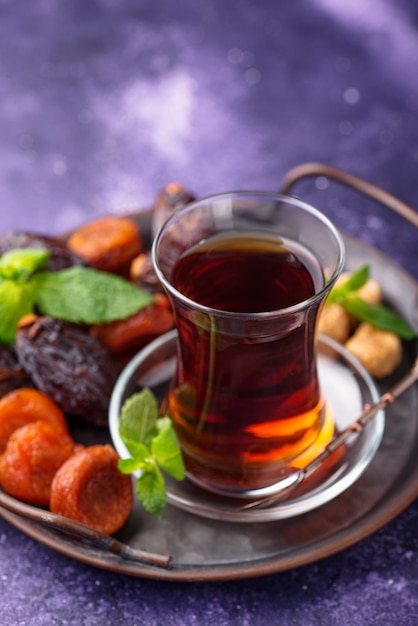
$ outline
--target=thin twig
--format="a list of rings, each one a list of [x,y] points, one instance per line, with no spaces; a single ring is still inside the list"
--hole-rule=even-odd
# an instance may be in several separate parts
[[[0,506],[13,513],[41,524],[62,533],[71,535],[87,542],[99,548],[117,555],[124,559],[158,567],[168,569],[171,563],[171,556],[165,554],[153,553],[134,548],[115,539],[111,536],[101,532],[86,525],[68,518],[17,500],[8,495],[0,489]]]

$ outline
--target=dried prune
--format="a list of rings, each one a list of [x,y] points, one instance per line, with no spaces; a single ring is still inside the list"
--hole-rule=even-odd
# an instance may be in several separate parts
[[[45,393],[69,416],[76,416],[93,425],[104,427],[107,423],[107,410],[111,392],[118,373],[117,367],[108,349],[98,340],[87,333],[84,328],[45,316],[37,319],[32,323],[19,329],[16,336],[15,349],[19,361],[39,389]]]
[[[23,387],[27,387],[33,385],[30,378],[18,361],[13,350],[9,348],[0,348],[0,398],[11,391]]]
[[[34,247],[45,249],[49,251],[51,256],[44,268],[50,271],[56,271],[68,268],[74,266],[82,266],[87,264],[84,260],[68,248],[67,244],[61,239],[45,235],[22,231],[15,231],[0,237],[0,255],[15,249]]]

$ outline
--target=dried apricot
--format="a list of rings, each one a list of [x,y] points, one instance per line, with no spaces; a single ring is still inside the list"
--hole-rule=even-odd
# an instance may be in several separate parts
[[[36,421],[25,425],[14,431],[10,437],[3,453],[0,457],[0,483],[4,491],[16,498],[34,503],[48,505],[50,498],[51,483],[57,470],[76,450],[76,445],[68,433],[55,424],[41,421]]]
[[[11,391],[5,395],[0,400],[0,454],[4,451],[7,442],[12,433],[17,429],[31,422],[40,421],[48,422],[56,425],[63,431],[68,431],[68,428],[65,416],[61,409],[44,393],[35,389],[23,388]]]
[[[119,354],[138,349],[169,330],[173,328],[174,322],[172,313],[169,307],[167,298],[162,294],[155,294],[155,299],[153,303],[131,316],[122,320],[117,320],[113,322],[93,326],[90,331],[91,335],[101,341],[114,354]]]
[[[52,482],[51,491],[50,508],[53,512],[83,523],[104,533],[113,534],[124,525],[130,513],[133,503],[133,491],[131,479],[128,475],[121,474],[117,468],[118,456],[112,445],[92,445],[72,456],[59,468]]]
[[[69,248],[93,267],[100,270],[124,274],[128,272],[131,260],[138,255],[142,248],[142,242],[138,226],[132,219],[121,216],[105,216],[79,227],[69,238],[67,243]]]

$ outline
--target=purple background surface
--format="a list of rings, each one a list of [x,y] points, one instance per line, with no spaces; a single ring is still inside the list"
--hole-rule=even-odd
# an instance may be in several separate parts
[[[416,207],[418,203],[418,4],[413,0],[286,0],[278,1],[166,0],[95,0],[40,0],[30,3],[0,0],[0,232],[21,228],[50,233],[62,232],[96,216],[148,207],[163,184],[176,179],[199,195],[240,188],[276,190],[286,170],[311,160],[333,164],[375,182]],[[3,625],[100,624],[139,626],[182,625],[324,625],[411,626],[418,623],[418,504],[414,504],[381,531],[342,553],[301,569],[255,580],[200,584],[160,583],[116,575],[78,563],[41,546],[0,520],[0,618]],[[417,231],[386,209],[324,179],[301,183],[297,194],[325,211],[339,227],[384,251],[417,279],[418,275]]]

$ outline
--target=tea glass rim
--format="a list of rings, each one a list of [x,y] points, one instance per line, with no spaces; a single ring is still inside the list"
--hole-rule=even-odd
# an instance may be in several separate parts
[[[167,291],[184,305],[207,315],[214,315],[218,317],[244,320],[248,318],[262,320],[275,319],[299,312],[306,309],[316,302],[321,300],[331,289],[340,275],[345,265],[345,247],[343,238],[339,231],[330,219],[322,212],[303,200],[279,193],[264,191],[242,190],[238,191],[221,192],[209,195],[193,201],[174,211],[162,225],[153,240],[151,250],[151,256],[154,269],[160,282]],[[339,261],[331,276],[327,278],[322,288],[310,297],[290,306],[269,311],[243,312],[237,312],[213,308],[191,299],[175,288],[165,275],[160,266],[158,259],[158,248],[160,240],[167,229],[172,224],[181,216],[190,212],[196,208],[212,201],[234,197],[261,198],[275,199],[297,207],[310,214],[327,227],[334,237],[339,249]]]

